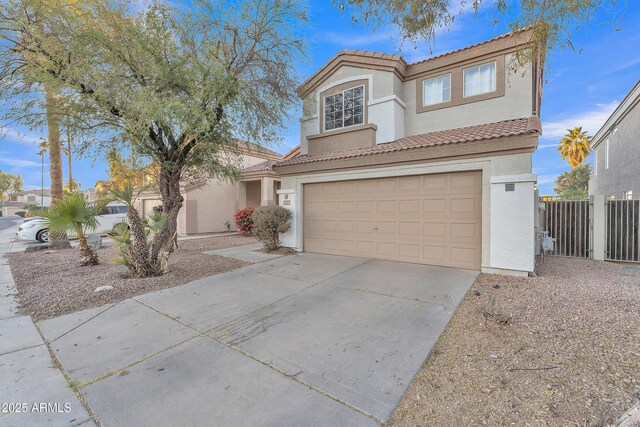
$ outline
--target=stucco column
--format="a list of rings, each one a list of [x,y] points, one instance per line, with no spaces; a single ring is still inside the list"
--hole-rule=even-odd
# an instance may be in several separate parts
[[[499,272],[504,274],[525,275],[534,270],[535,258],[535,213],[536,205],[534,195],[534,189],[537,176],[533,174],[497,176],[491,177],[490,203],[490,269],[483,269],[487,272]]]
[[[606,238],[605,219],[605,196],[602,194],[592,195],[591,217],[592,223],[592,239],[593,259],[596,260],[604,261],[606,248],[605,244]]]
[[[275,204],[274,195],[274,178],[270,177],[262,177],[261,180],[261,206],[271,205]]]
[[[284,207],[292,212],[291,228],[289,232],[280,235],[280,239],[283,246],[293,248],[300,250],[296,246],[296,232],[297,228],[296,213],[296,194],[294,188],[286,188],[278,190],[280,206]]]

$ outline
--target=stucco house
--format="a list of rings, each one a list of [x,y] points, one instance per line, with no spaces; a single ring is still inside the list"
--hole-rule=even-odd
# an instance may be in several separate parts
[[[276,164],[273,169],[281,176],[280,205],[291,209],[293,216],[292,230],[281,237],[285,245],[303,251],[466,268],[505,274],[525,275],[534,270],[534,204],[536,177],[532,172],[532,154],[537,147],[541,126],[539,118],[542,86],[542,64],[536,58],[523,65],[516,64],[515,54],[529,48],[531,30],[524,30],[412,64],[407,63],[400,55],[351,50],[340,51],[297,89],[304,106],[300,120],[300,155]]]
[[[273,169],[273,164],[283,160],[283,156],[258,144],[242,142],[238,144],[238,148],[241,165],[240,178],[235,182],[221,181],[217,179],[200,179],[194,182],[181,182],[181,192],[184,198],[183,205],[178,216],[178,235],[184,235],[235,230],[233,219],[233,214],[240,209],[251,207],[255,208],[264,205],[277,204],[278,198],[277,191],[280,187],[280,178]],[[138,202],[138,209],[142,216],[147,216],[154,207],[162,204],[159,193],[153,191],[148,191],[140,195]]]
[[[22,191],[9,194],[6,201],[0,201],[0,207],[2,216],[15,216],[16,212],[24,211],[25,205],[51,206],[51,194],[50,189],[32,189],[28,190]]]
[[[589,183],[589,195],[596,195],[613,196],[619,198],[631,198],[635,195],[640,197],[640,175],[638,175],[638,158],[640,158],[640,102],[640,82],[639,80],[593,137],[590,143],[593,155],[593,167]]]

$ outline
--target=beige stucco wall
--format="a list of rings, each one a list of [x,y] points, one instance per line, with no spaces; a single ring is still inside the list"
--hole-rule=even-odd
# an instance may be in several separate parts
[[[418,80],[413,80],[405,82],[403,90],[403,99],[406,103],[407,107],[405,111],[405,127],[406,135],[413,135],[436,131],[527,117],[532,116],[532,98],[533,82],[530,65],[522,68],[515,72],[509,70],[509,66],[512,60],[512,55],[508,54],[505,59],[505,92],[504,96],[457,106],[416,114],[416,84]]]
[[[304,251],[302,242],[303,218],[302,208],[304,195],[303,186],[308,183],[407,175],[414,175],[460,171],[479,170],[483,172],[482,205],[483,216],[482,223],[482,271],[514,274],[525,274],[534,268],[534,225],[533,194],[536,177],[531,174],[531,153],[517,154],[406,165],[401,165],[379,168],[357,169],[283,177],[280,192],[280,204],[293,212],[292,230],[282,236],[283,244]],[[504,182],[512,182],[516,184],[516,191],[507,193],[504,189]]]
[[[524,66],[517,70],[512,69],[514,65],[512,54],[506,54],[505,59],[505,91],[504,96],[421,113],[416,113],[416,96],[418,79],[403,81],[391,71],[384,71],[348,66],[343,66],[330,76],[315,90],[310,92],[303,100],[303,116],[300,120],[300,141],[302,154],[308,154],[307,136],[321,133],[319,113],[320,98],[319,94],[331,87],[347,82],[365,79],[369,79],[369,93],[367,122],[377,125],[376,143],[390,142],[403,137],[436,131],[532,116],[532,102],[533,82],[531,65]]]

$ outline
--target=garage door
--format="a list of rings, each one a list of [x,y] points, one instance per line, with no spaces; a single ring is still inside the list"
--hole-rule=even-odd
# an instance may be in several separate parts
[[[480,171],[469,172],[423,175],[308,184],[304,185],[304,235],[304,251],[311,252],[392,260],[435,265],[479,269],[481,261],[481,204],[482,176]]]

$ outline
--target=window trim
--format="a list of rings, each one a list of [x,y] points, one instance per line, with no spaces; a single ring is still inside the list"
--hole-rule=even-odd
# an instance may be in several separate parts
[[[366,124],[365,118],[366,114],[365,112],[366,106],[366,85],[362,83],[352,87],[342,90],[338,92],[323,95],[322,102],[323,132],[328,132],[337,131],[355,126]],[[357,88],[362,87],[363,92],[362,97],[363,104],[362,109],[363,122],[346,126],[344,124],[344,92],[357,89]],[[326,98],[337,95],[338,94],[342,94],[343,98],[342,110],[343,112],[342,117],[342,121],[343,125],[340,127],[336,127],[331,129],[327,129],[327,124],[325,108],[326,106]]]
[[[462,83],[463,99],[472,98],[478,96],[482,96],[493,93],[497,92],[498,86],[498,81],[497,83],[498,75],[498,65],[496,60],[484,63],[465,68],[462,71]],[[482,66],[493,64],[493,89],[489,91],[478,93],[471,95],[466,95],[466,72],[469,70],[482,67]]]
[[[435,76],[424,79],[421,81],[422,85],[422,107],[432,107],[452,102],[452,83],[453,81],[451,72]],[[449,100],[441,101],[429,104],[426,103],[426,95],[425,86],[428,81],[435,80],[444,77],[449,77]]]
[[[415,78],[415,108],[416,114],[431,112],[489,100],[505,96],[507,75],[506,57],[506,53],[500,53],[481,59],[462,61],[428,72],[423,72],[411,77],[410,81]],[[469,68],[486,64],[492,62],[496,62],[496,91],[468,97],[463,97],[463,70]],[[435,77],[441,76],[448,73],[451,74],[451,101],[427,106],[423,105],[424,96],[423,91],[423,81]]]

